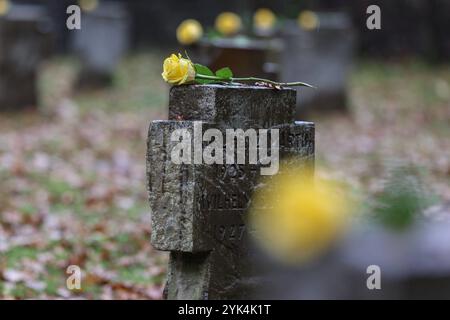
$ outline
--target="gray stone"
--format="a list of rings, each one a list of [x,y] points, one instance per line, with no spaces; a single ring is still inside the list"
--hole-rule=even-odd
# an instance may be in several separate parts
[[[39,65],[42,61],[49,53],[52,41],[49,31],[49,21],[42,7],[37,5],[23,5],[13,4],[10,10],[6,16],[0,18],[0,110],[21,110],[27,108],[35,108],[38,103],[37,80],[37,72]]]
[[[189,85],[185,86],[174,87],[170,92],[169,109],[169,119],[195,120],[213,122],[229,128],[268,128],[275,125],[287,124],[293,121],[295,107],[296,91],[292,89],[276,90],[255,86]]]
[[[82,64],[82,69],[78,81],[78,87],[85,89],[98,87],[109,85],[112,81],[113,74],[120,60],[129,48],[130,18],[125,4],[116,2],[103,2],[99,3],[98,8],[91,12],[83,12],[81,30],[74,30],[73,46]]]
[[[347,81],[353,60],[355,48],[355,33],[352,27],[350,19],[345,13],[319,13],[320,27],[316,30],[303,30],[298,26],[296,21],[288,21],[282,31],[284,46],[280,62],[280,77],[283,82],[298,81],[303,81],[313,85],[318,89],[312,90],[304,90],[298,91],[298,106],[297,115],[303,114],[308,111],[322,110],[347,110]]]
[[[203,165],[174,164],[170,159],[170,151],[177,142],[169,141],[173,130],[184,128],[193,133],[193,121],[156,121],[151,123],[149,131],[147,167],[148,172],[150,201],[154,214],[152,214],[152,245],[159,250],[187,252],[192,253],[211,250],[211,242],[208,236],[210,232],[204,229],[208,226],[207,219],[199,205],[201,196],[200,178],[203,173]]]
[[[261,164],[174,164],[170,158],[170,153],[176,142],[171,142],[171,133],[176,129],[185,128],[193,135],[194,121],[201,121],[203,131],[213,127],[224,133],[226,129],[235,128],[247,129],[252,128],[279,129],[280,157],[292,156],[302,163],[314,163],[314,124],[304,122],[293,122],[293,111],[295,107],[295,90],[276,90],[257,87],[210,85],[192,85],[172,87],[169,105],[169,121],[154,121],[150,124],[148,141],[147,166],[149,196],[152,214],[152,243],[156,249],[171,251],[165,296],[170,299],[235,299],[251,297],[260,284],[250,249],[249,232],[246,222],[246,215],[253,191],[259,182]]]

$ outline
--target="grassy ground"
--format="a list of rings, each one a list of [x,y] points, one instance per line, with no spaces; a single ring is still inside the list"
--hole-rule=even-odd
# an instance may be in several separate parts
[[[316,117],[318,160],[342,179],[349,181],[353,187],[358,189],[367,197],[381,190],[383,183],[393,169],[398,166],[411,166],[415,168],[430,196],[438,200],[450,201],[450,117],[450,66],[429,66],[416,62],[401,64],[366,63],[360,63],[352,76],[350,90],[351,113],[347,116],[332,115]]]
[[[0,298],[131,298],[160,299],[167,256],[152,249],[149,243],[150,230],[149,213],[145,183],[145,147],[146,132],[150,119],[165,119],[168,87],[160,79],[161,57],[157,54],[138,54],[128,58],[120,65],[112,88],[91,93],[77,93],[72,89],[78,65],[69,59],[54,59],[43,68],[41,76],[42,113],[0,114]],[[399,164],[412,164],[418,168],[429,191],[439,200],[450,200],[450,66],[431,67],[418,63],[390,65],[366,62],[358,65],[351,79],[351,112],[347,115],[322,115],[314,118],[317,126],[317,158],[320,165],[330,170],[332,174],[349,182],[360,196],[369,197],[378,192],[391,167]],[[73,264],[79,265],[83,271],[82,291],[69,291],[66,287],[66,267]]]

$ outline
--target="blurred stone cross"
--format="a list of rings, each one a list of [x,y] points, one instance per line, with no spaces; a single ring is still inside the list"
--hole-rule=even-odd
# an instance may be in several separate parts
[[[300,16],[301,29],[296,21],[287,21],[283,26],[281,33],[284,45],[280,58],[280,79],[284,82],[294,81],[301,75],[305,81],[316,86],[318,90],[302,90],[298,92],[297,116],[302,116],[310,112],[336,111],[341,112],[348,111],[348,80],[355,53],[355,31],[350,17],[346,12],[332,12],[309,13],[310,16],[304,19]]]
[[[43,6],[39,5],[33,5],[17,4],[13,3],[5,15],[0,15],[0,111],[18,111],[30,108],[35,109],[38,103],[38,90],[37,82],[39,65],[51,53],[52,37],[48,16]]]
[[[152,228],[151,242],[156,249],[171,252],[167,279],[164,295],[166,299],[240,299],[252,297],[260,284],[260,278],[255,270],[249,235],[251,231],[246,224],[246,216],[253,190],[257,187],[261,177],[261,168],[267,165],[262,161],[255,163],[236,164],[227,162],[210,164],[190,162],[174,163],[171,158],[174,147],[181,142],[171,136],[175,130],[184,129],[190,137],[199,136],[201,147],[211,143],[203,133],[210,129],[225,133],[229,129],[254,130],[262,133],[264,129],[278,129],[278,140],[269,143],[273,155],[273,146],[278,144],[280,157],[297,159],[302,163],[314,163],[314,123],[294,122],[296,92],[292,89],[275,90],[270,88],[238,85],[212,85],[186,85],[173,87],[170,92],[169,109],[169,121],[151,121],[148,135],[147,172]],[[195,137],[188,152],[194,159]],[[245,156],[251,143],[244,138]],[[200,122],[202,133],[194,132]],[[237,138],[231,143],[240,146]],[[257,147],[263,148],[259,140]]]

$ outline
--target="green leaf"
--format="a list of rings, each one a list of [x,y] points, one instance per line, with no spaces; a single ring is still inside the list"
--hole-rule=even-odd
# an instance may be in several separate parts
[[[226,67],[225,67],[216,71],[216,76],[225,79],[229,79],[233,77],[233,74],[230,68]]]
[[[215,28],[209,27],[206,32],[206,37],[208,40],[212,40],[223,37],[222,36],[221,33],[214,29]]]
[[[214,73],[207,67],[197,63],[198,64],[194,64],[194,67],[197,75],[201,75],[214,76]],[[214,80],[204,79],[200,79],[196,77],[195,82],[201,84],[207,84],[215,82]]]
[[[193,65],[197,74],[205,75],[210,76],[214,76],[214,73],[207,67],[197,63]]]
[[[420,179],[415,173],[413,169],[408,167],[401,167],[395,169],[392,175],[386,183],[384,190],[375,199],[374,210],[376,218],[385,226],[397,230],[405,229],[411,225],[417,218],[424,207],[426,197],[422,190]]]
[[[197,74],[210,76],[214,76],[214,73],[207,67],[197,63],[193,65]],[[201,79],[197,78],[196,77],[195,82],[201,84],[207,84],[215,82],[213,81],[215,80]]]

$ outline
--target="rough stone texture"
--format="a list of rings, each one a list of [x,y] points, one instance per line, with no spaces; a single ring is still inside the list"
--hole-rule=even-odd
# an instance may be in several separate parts
[[[158,250],[189,252],[199,252],[211,249],[211,242],[209,236],[207,217],[201,209],[199,199],[201,192],[199,184],[201,175],[205,174],[203,165],[174,164],[170,157],[170,151],[177,142],[170,142],[171,134],[174,130],[183,128],[193,132],[193,121],[156,121],[151,123],[149,131],[148,150],[148,162],[147,173],[149,181],[149,193],[151,206],[157,214],[152,214],[152,243]]]
[[[295,90],[277,90],[255,87],[236,87],[216,85],[198,86],[176,86],[171,90],[169,108],[169,121],[152,121],[149,129],[147,163],[148,186],[152,215],[152,244],[159,250],[171,251],[165,295],[167,299],[236,299],[252,297],[254,292],[261,284],[249,248],[249,231],[244,221],[253,191],[259,182],[260,164],[212,164],[174,164],[169,157],[175,142],[171,142],[171,134],[175,129],[184,128],[193,133],[194,121],[202,121],[203,131],[209,128],[218,128],[222,133],[228,128],[279,128],[280,142],[280,156],[293,156],[303,163],[314,163],[314,124],[304,122],[293,122],[293,112],[295,108]]]
[[[274,90],[256,86],[189,85],[185,86],[173,87],[170,92],[169,109],[169,119],[176,120],[176,119],[206,121],[213,122],[228,128],[267,128],[281,124],[286,124],[292,122],[295,110],[296,91],[292,89]]]
[[[320,26],[319,30],[307,31],[299,28],[296,21],[287,22],[283,31],[284,49],[281,55],[280,70],[282,81],[303,81],[315,85],[317,89],[309,89],[299,90],[297,100],[298,104],[297,115],[303,115],[306,111],[323,110],[345,110],[347,106],[347,78],[352,64],[354,53],[355,36],[351,25],[350,18],[344,13],[319,14]]]
[[[32,5],[13,5],[7,15],[0,18],[0,110],[6,110],[10,111],[37,107],[38,99],[36,80],[39,63],[48,55],[51,44],[51,37],[48,31],[48,21],[43,10],[40,6]]]

